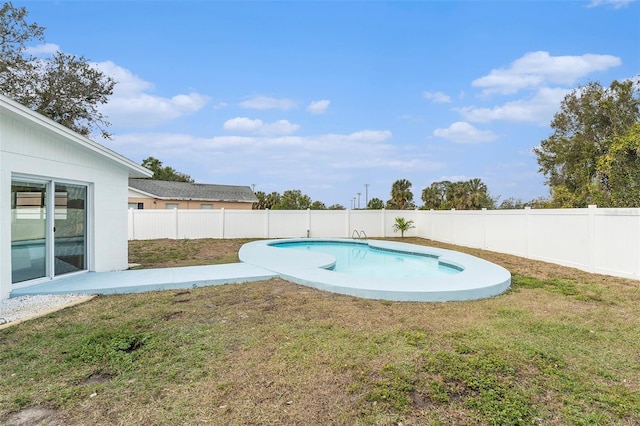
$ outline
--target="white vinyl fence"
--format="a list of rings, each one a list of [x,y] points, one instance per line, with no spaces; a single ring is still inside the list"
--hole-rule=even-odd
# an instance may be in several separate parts
[[[560,264],[591,272],[636,279],[640,279],[640,208],[624,209],[601,209],[592,206],[582,209],[542,209],[459,211],[395,210],[307,210],[288,211],[268,210],[129,210],[129,240],[169,238],[178,239],[216,238],[221,239],[246,238],[290,238],[295,237],[334,238],[350,238],[359,233],[371,238],[382,238],[400,235],[392,230],[397,216],[414,221],[415,227],[404,234],[458,245],[477,248]]]

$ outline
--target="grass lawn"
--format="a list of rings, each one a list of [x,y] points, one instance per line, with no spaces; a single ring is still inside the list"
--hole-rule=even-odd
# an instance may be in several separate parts
[[[129,295],[101,296],[83,304],[0,331],[0,424],[18,424],[22,415],[63,425],[98,424],[147,425],[205,424],[220,425],[278,424],[287,425],[517,425],[640,425],[640,282],[599,275],[507,255],[452,246],[421,239],[405,238],[405,242],[457,249],[499,264],[512,271],[512,289],[494,298],[470,302],[422,303],[376,301],[326,293],[279,279],[243,284]],[[131,241],[130,260],[147,268],[237,261],[237,249],[247,240]]]

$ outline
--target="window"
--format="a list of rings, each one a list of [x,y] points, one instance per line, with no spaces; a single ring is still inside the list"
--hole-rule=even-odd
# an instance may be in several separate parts
[[[144,203],[140,202],[136,203],[135,202],[133,203],[128,203],[128,209],[140,209],[140,210],[144,209]]]
[[[200,209],[213,209],[213,205],[211,204],[201,204],[200,207]]]
[[[179,207],[180,206],[176,203],[166,203],[165,206],[166,209],[178,209]]]

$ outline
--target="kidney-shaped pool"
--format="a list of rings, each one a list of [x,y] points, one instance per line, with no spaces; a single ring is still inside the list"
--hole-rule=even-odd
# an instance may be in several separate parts
[[[376,240],[320,239],[302,239],[264,240],[247,243],[240,248],[239,255],[240,261],[276,272],[282,277],[293,282],[332,292],[366,298],[400,301],[446,301],[479,299],[497,295],[505,291],[510,285],[512,275],[503,267],[473,256],[454,251],[404,243]]]

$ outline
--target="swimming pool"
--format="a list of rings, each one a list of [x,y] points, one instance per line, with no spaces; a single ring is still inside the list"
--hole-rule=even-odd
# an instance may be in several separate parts
[[[296,283],[332,292],[366,298],[399,301],[446,301],[479,299],[497,295],[505,291],[511,283],[511,274],[500,266],[476,257],[459,252],[405,243],[377,240],[321,239],[303,239],[265,240],[256,241],[243,245],[239,252],[239,258],[243,262],[275,272],[283,278]],[[409,257],[418,257],[430,263],[433,268],[449,268],[443,273],[424,274],[419,276],[410,276],[375,274],[359,274],[352,271],[342,271],[336,267],[340,260],[339,254],[315,250],[323,246],[337,245],[337,250],[367,250],[365,258],[374,252],[389,256],[387,260]],[[363,269],[374,267],[370,264]],[[316,249],[306,248],[313,245]]]
[[[435,255],[424,254],[373,247],[364,242],[332,241],[296,241],[271,244],[272,246],[284,249],[292,249],[312,251],[330,254],[336,258],[334,266],[328,269],[337,272],[373,277],[394,279],[415,278],[431,278],[443,275],[453,274],[461,272],[463,268],[440,262]]]

